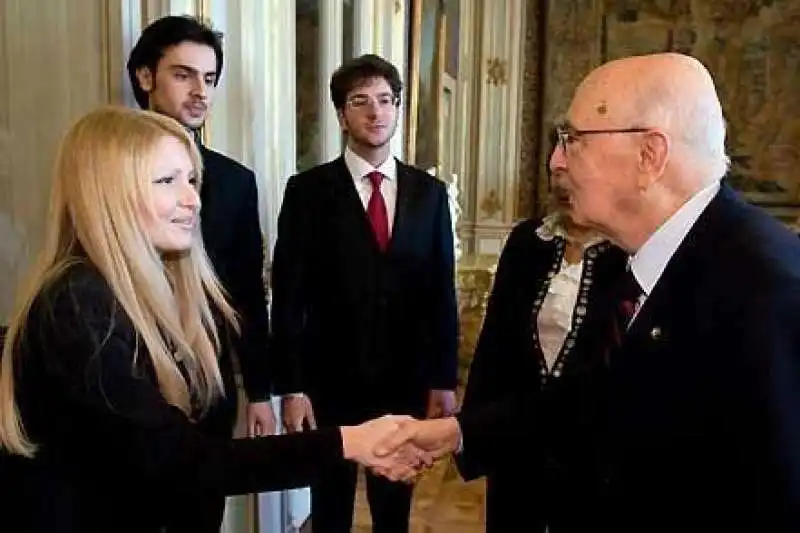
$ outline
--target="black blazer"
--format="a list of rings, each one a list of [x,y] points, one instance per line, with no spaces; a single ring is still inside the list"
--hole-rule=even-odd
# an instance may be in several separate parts
[[[620,350],[611,354],[609,385],[606,399],[609,403],[602,453],[605,516],[597,524],[602,530],[659,532],[663,531],[800,532],[800,329],[796,324],[800,311],[800,244],[792,233],[758,208],[748,205],[725,184],[681,244],[629,330]],[[541,411],[529,400],[522,412],[497,405],[461,419],[466,450],[474,447],[489,461],[503,435],[492,435],[494,429],[507,436],[513,430],[503,429],[510,416],[525,417],[535,429]]]
[[[609,294],[625,267],[626,253],[604,242],[588,247],[584,254],[584,265],[570,331],[553,368],[548,371],[538,339],[537,319],[553,276],[558,272],[565,252],[565,240],[559,236],[547,241],[536,234],[542,220],[527,220],[513,229],[502,252],[464,395],[462,413],[466,414],[520,391],[529,391],[538,405],[546,406],[546,414],[533,424],[522,418],[515,423],[528,431],[519,445],[525,452],[495,454],[488,463],[479,454],[473,456],[469,442],[456,461],[465,480],[488,474],[486,531],[493,532],[513,530],[523,507],[528,530],[543,531],[546,523],[554,532],[570,525],[578,532],[578,521],[584,519],[587,527],[595,520],[589,509],[594,505],[597,473],[597,428],[601,420],[598,400],[603,394],[605,365],[603,345]]]
[[[166,403],[157,388],[154,372],[129,319],[120,308],[104,279],[90,264],[75,264],[38,297],[30,312],[17,354],[16,393],[25,430],[40,449],[33,460],[4,455],[2,462],[0,501],[5,508],[2,517],[10,524],[22,524],[15,531],[60,533],[155,532],[161,526],[184,521],[175,512],[186,508],[178,502],[195,501],[198,496],[242,494],[304,486],[317,480],[327,469],[342,461],[342,442],[336,429],[295,435],[236,440],[208,436],[176,408]]]
[[[269,322],[264,282],[264,253],[258,207],[258,193],[254,173],[234,160],[200,145],[204,168],[201,196],[201,226],[204,245],[219,278],[239,316],[241,335],[232,335],[232,346],[239,359],[246,392],[250,401],[266,400],[271,396],[271,378],[267,353]],[[231,354],[226,350],[221,356],[220,365],[224,372],[232,375]],[[231,395],[236,396],[232,387]]]
[[[454,283],[454,249],[447,194],[443,183],[421,171],[397,161],[397,205],[390,245],[385,253],[380,252],[364,208],[343,157],[289,178],[280,212],[272,273],[273,305],[273,363],[276,393],[304,392],[321,401],[314,404],[319,423],[319,409],[331,408],[332,419],[340,419],[344,412],[360,418],[393,408],[397,412],[424,411],[426,394],[431,389],[455,389],[457,376],[457,311]]]

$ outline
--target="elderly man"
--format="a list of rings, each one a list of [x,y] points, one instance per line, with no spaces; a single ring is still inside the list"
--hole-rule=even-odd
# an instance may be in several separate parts
[[[630,254],[626,287],[633,288],[623,312],[611,312],[606,390],[600,399],[607,415],[598,424],[601,437],[597,491],[605,512],[597,518],[598,531],[800,532],[800,327],[800,245],[798,238],[760,210],[747,204],[721,180],[727,169],[724,119],[712,78],[698,60],[678,54],[660,54],[615,60],[596,69],[579,85],[560,133],[560,145],[549,165],[562,176],[576,220],[600,230]],[[502,404],[482,406],[453,418],[410,423],[377,451],[383,453],[410,441],[439,455],[460,448],[491,466],[492,458],[514,450],[524,462],[526,438],[535,438],[537,415],[521,397]]]

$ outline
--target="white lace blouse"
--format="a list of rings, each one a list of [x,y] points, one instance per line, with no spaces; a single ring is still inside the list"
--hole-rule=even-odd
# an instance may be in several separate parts
[[[558,355],[570,329],[574,310],[577,299],[583,267],[583,261],[575,264],[569,264],[566,259],[562,259],[560,270],[552,279],[537,319],[539,341],[547,366],[548,371],[551,371]]]
[[[537,317],[538,341],[544,357],[548,372],[552,371],[559,354],[572,326],[573,316],[579,293],[584,266],[584,259],[574,264],[569,264],[563,256],[558,270],[551,279]],[[560,220],[557,215],[551,215],[545,218],[541,226],[536,230],[539,237],[544,240],[548,241],[558,237],[566,240],[566,233]],[[597,238],[584,244],[584,251],[589,247],[597,244],[603,239]]]

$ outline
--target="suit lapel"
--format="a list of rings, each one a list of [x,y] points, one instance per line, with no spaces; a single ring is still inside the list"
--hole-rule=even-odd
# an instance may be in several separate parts
[[[714,249],[724,237],[725,213],[738,202],[733,191],[724,185],[702,213],[670,259],[660,278],[645,302],[639,314],[633,322],[623,341],[623,351],[627,345],[645,342],[660,342],[669,338],[670,320],[679,314],[687,293],[700,288],[694,287],[707,261],[715,255],[708,252]]]
[[[219,229],[227,225],[220,218],[218,206],[219,198],[219,193],[215,191],[216,185],[215,170],[209,163],[208,151],[202,144],[198,143],[197,145],[200,152],[204,167],[200,195],[202,208],[200,212],[201,227],[203,232],[204,238],[207,242],[209,233],[219,231]]]
[[[400,237],[402,236],[403,224],[407,217],[408,204],[411,184],[412,179],[409,175],[408,168],[399,161],[396,161],[396,178],[397,182],[395,211],[389,247],[391,249],[395,247]]]
[[[333,169],[332,176],[333,199],[336,215],[332,223],[344,225],[341,231],[342,235],[352,234],[354,239],[348,239],[352,242],[368,243],[371,249],[378,250],[378,245],[370,221],[354,183],[354,179],[348,169],[342,156],[332,162]]]
[[[397,190],[394,220],[389,248],[390,250],[402,242],[407,231],[409,218],[415,202],[421,190],[421,184],[419,179],[414,175],[415,169],[396,160],[397,176]]]

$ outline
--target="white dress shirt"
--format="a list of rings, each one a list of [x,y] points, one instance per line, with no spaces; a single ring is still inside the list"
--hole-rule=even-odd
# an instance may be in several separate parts
[[[721,184],[718,180],[697,193],[682,206],[654,233],[650,237],[629,261],[629,265],[643,292],[636,309],[636,315],[657,283],[670,260],[699,217],[718,192]]]
[[[354,181],[355,186],[363,205],[366,211],[372,191],[372,185],[367,175],[375,171],[379,172],[385,176],[381,183],[380,189],[386,206],[389,234],[391,235],[394,219],[397,194],[397,166],[395,158],[390,155],[381,165],[376,168],[346,146],[344,153],[344,161]]]

